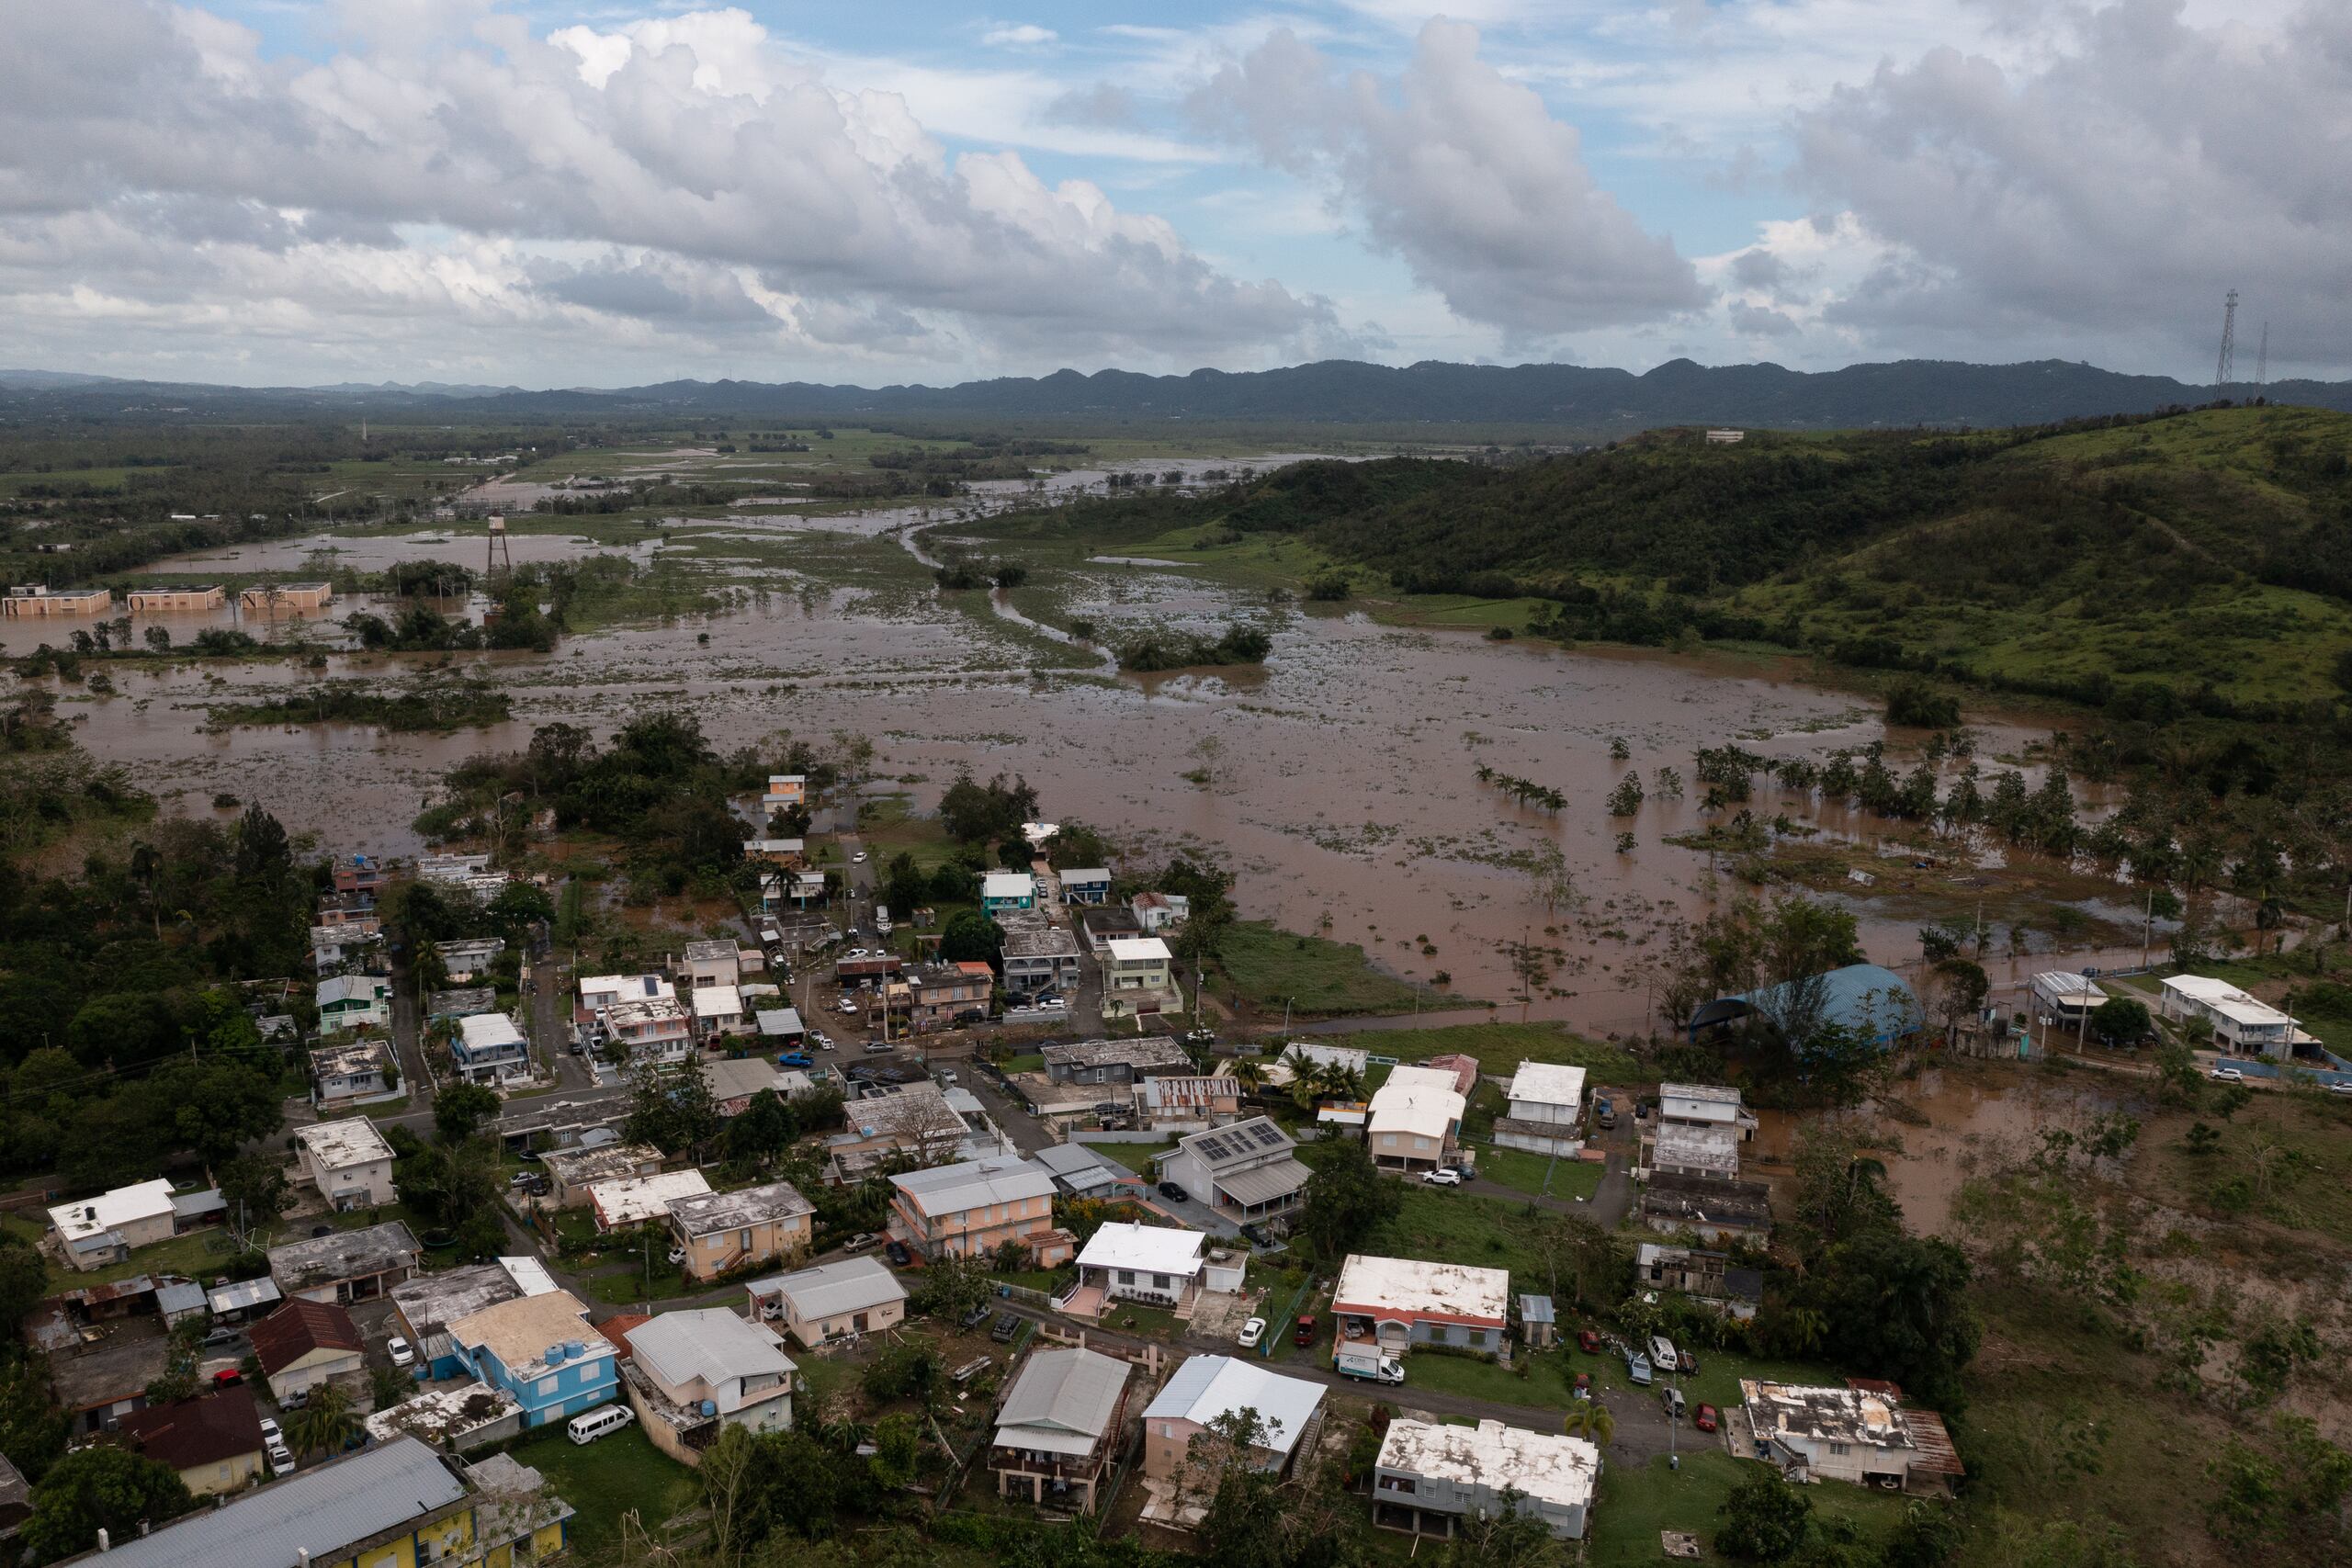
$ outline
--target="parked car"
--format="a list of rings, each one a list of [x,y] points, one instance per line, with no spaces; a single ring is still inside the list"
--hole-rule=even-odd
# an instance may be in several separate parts
[[[1596,1330],[1589,1327],[1577,1331],[1576,1337],[1579,1349],[1587,1354],[1598,1356],[1602,1353],[1601,1342]]]
[[[1310,1347],[1316,1342],[1317,1331],[1317,1320],[1313,1314],[1303,1314],[1296,1319],[1294,1335],[1294,1345],[1300,1348]]]
[[[1157,1190],[1162,1197],[1173,1201],[1182,1202],[1189,1200],[1189,1194],[1183,1187],[1174,1181],[1161,1181],[1158,1186]]]
[[[266,1446],[278,1446],[283,1444],[284,1440],[282,1432],[278,1424],[273,1417],[264,1416],[259,1419],[259,1427],[265,1437]]]
[[[1695,1353],[1687,1347],[1677,1347],[1677,1356],[1680,1371],[1687,1375],[1696,1375],[1700,1370],[1699,1359]]]
[[[1237,1339],[1238,1346],[1245,1348],[1255,1348],[1261,1344],[1266,1328],[1265,1319],[1254,1316],[1248,1319],[1240,1328]]]
[[[819,1031],[810,1031],[807,1038],[815,1044],[819,1050],[830,1052],[835,1049],[834,1042],[829,1036]]]
[[[1197,1045],[1209,1045],[1215,1043],[1216,1038],[1214,1032],[1206,1028],[1194,1028],[1182,1036],[1187,1043]]]
[[[1576,1375],[1572,1390],[1572,1398],[1589,1402],[1592,1397],[1592,1375],[1589,1372],[1580,1372]]]
[[[876,1038],[870,1038],[865,1043],[864,1049],[867,1054],[887,1054],[895,1048],[888,1043]]]
[[[272,1477],[277,1478],[290,1473],[296,1467],[296,1461],[289,1449],[280,1440],[268,1445],[266,1450]]]
[[[200,1342],[205,1348],[215,1348],[234,1343],[243,1337],[244,1331],[241,1326],[231,1325],[218,1325],[209,1328]]]
[[[685,1260],[685,1253],[683,1247],[673,1245],[667,1250],[666,1260],[673,1267],[682,1266]]]
[[[952,1022],[955,1027],[972,1027],[983,1024],[987,1021],[988,1015],[984,1010],[967,1010],[955,1015]]]
[[[540,1163],[542,1158],[539,1153],[530,1148],[526,1147],[515,1152],[515,1158],[526,1163]]]
[[[2223,1082],[2243,1082],[2245,1076],[2242,1070],[2233,1066],[2222,1065],[2214,1066],[2211,1071],[2210,1077],[2213,1081]]]
[[[536,1173],[526,1171],[519,1171],[510,1178],[510,1187],[522,1187],[527,1185],[536,1179]]]
[[[1449,1168],[1438,1168],[1422,1173],[1420,1179],[1424,1184],[1450,1187],[1459,1187],[1464,1179],[1459,1170]]]
[[[1697,1430],[1707,1433],[1716,1433],[1719,1428],[1719,1413],[1713,1405],[1705,1404],[1697,1404],[1692,1419],[1693,1425]]]
[[[2339,1079],[2329,1084],[2328,1089],[2332,1094],[2352,1096],[2352,1080]]]
[[[775,1060],[779,1066],[790,1068],[804,1068],[813,1066],[815,1062],[812,1057],[803,1052],[787,1052],[778,1055]]]
[[[403,1337],[394,1336],[388,1340],[386,1349],[393,1368],[404,1369],[413,1366],[415,1360],[415,1350]]]
[[[861,1006],[854,998],[844,995],[836,1002],[836,1010],[845,1015],[855,1016],[862,1011]]]
[[[886,1258],[894,1266],[902,1268],[910,1266],[912,1261],[912,1255],[910,1249],[901,1242],[894,1238],[885,1242]]]
[[[987,1321],[994,1309],[989,1302],[982,1301],[970,1308],[960,1316],[959,1325],[963,1329],[969,1330]]]
[[[216,1388],[225,1388],[241,1384],[243,1381],[243,1374],[238,1368],[222,1368],[212,1373],[211,1382]]]
[[[1000,1343],[1008,1343],[1018,1334],[1022,1319],[1019,1314],[1008,1309],[1000,1313],[991,1329],[990,1337],[993,1341]]]
[[[1239,1225],[1239,1234],[1243,1239],[1254,1247],[1265,1247],[1271,1245],[1271,1239],[1268,1234],[1261,1225],[1253,1222]]]
[[[1670,1419],[1679,1419],[1686,1413],[1687,1404],[1683,1393],[1677,1387],[1667,1385],[1660,1388],[1661,1404]]]
[[[1638,1386],[1649,1386],[1653,1381],[1652,1368],[1647,1357],[1636,1351],[1627,1357],[1627,1372],[1630,1381]]]
[[[863,850],[859,850],[853,854],[852,860],[854,864],[860,864],[865,863],[867,858],[867,853]]]
[[[1673,1372],[1681,1370],[1676,1349],[1669,1338],[1661,1335],[1653,1335],[1648,1341],[1648,1356],[1653,1365],[1660,1371]]]
[[[843,1245],[843,1251],[854,1254],[871,1249],[881,1238],[874,1233],[858,1233],[852,1235]]]

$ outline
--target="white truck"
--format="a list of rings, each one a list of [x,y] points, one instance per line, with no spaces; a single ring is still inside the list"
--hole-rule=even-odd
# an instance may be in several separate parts
[[[874,924],[876,933],[885,939],[890,935],[893,928],[890,913],[887,906],[876,905]]]
[[[1340,1375],[1393,1385],[1404,1382],[1404,1368],[1397,1358],[1385,1354],[1374,1346],[1353,1346],[1342,1343],[1335,1350],[1335,1369]]]

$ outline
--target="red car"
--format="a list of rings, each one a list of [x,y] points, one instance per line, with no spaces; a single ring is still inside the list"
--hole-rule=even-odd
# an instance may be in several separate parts
[[[212,1381],[216,1387],[225,1388],[242,1383],[243,1378],[241,1371],[235,1368],[223,1368],[217,1371],[212,1376]]]
[[[1315,1342],[1317,1336],[1317,1319],[1310,1314],[1300,1316],[1296,1322],[1294,1337],[1294,1345],[1299,1347],[1311,1347]]]
[[[1713,1433],[1718,1430],[1718,1411],[1710,1404],[1702,1404],[1697,1405],[1692,1418],[1694,1427],[1701,1432]]]
[[[1601,1345],[1596,1330],[1589,1328],[1578,1330],[1577,1337],[1578,1347],[1585,1353],[1597,1356],[1601,1353]]]

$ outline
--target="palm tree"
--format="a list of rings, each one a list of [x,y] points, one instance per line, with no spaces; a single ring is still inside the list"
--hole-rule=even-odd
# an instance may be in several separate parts
[[[1234,1060],[1232,1076],[1245,1097],[1255,1098],[1263,1088],[1265,1079],[1264,1063],[1255,1058],[1238,1058]]]
[[[1346,1066],[1335,1066],[1329,1070],[1325,1087],[1332,1096],[1352,1103],[1362,1103],[1366,1098],[1363,1075],[1358,1068]]]
[[[1777,1335],[1789,1349],[1798,1355],[1809,1354],[1818,1348],[1826,1333],[1826,1320],[1818,1310],[1800,1305],[1789,1305],[1779,1313]]]
[[[330,1384],[315,1388],[302,1410],[289,1423],[286,1436],[298,1454],[340,1451],[359,1430],[359,1420],[351,1409],[349,1397],[340,1389]]]
[[[1606,1447],[1613,1438],[1614,1419],[1608,1408],[1596,1400],[1571,1400],[1564,1417],[1563,1429],[1566,1435],[1582,1438],[1597,1446]]]

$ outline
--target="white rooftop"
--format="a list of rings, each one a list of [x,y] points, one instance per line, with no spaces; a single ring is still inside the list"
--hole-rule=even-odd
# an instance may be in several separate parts
[[[298,1130],[295,1137],[318,1166],[329,1170],[337,1170],[379,1160],[390,1161],[393,1156],[392,1149],[367,1117],[356,1117],[324,1122]]]
[[[171,1182],[160,1179],[113,1190],[91,1198],[50,1208],[50,1218],[62,1238],[70,1244],[98,1235],[117,1226],[173,1213]]]
[[[1368,1309],[1406,1316],[1420,1313],[1502,1324],[1508,1315],[1509,1273],[1506,1269],[1352,1254],[1345,1259],[1332,1299],[1336,1310]]]
[[[527,1043],[526,1039],[510,1017],[496,1012],[466,1016],[458,1021],[465,1044],[470,1050],[480,1050],[502,1045]]]
[[[1182,1363],[1144,1412],[1145,1418],[1184,1420],[1205,1426],[1224,1415],[1245,1408],[1253,1410],[1265,1426],[1267,1449],[1277,1455],[1288,1455],[1311,1419],[1326,1393],[1321,1384],[1279,1374],[1252,1361],[1226,1355],[1195,1355]]]
[[[797,1370],[774,1331],[723,1307],[663,1313],[628,1332],[629,1348],[636,1361],[663,1384],[675,1389],[699,1379],[716,1386],[731,1379],[791,1373]]]
[[[1390,1422],[1376,1462],[1380,1468],[1497,1493],[1513,1489],[1534,1501],[1560,1507],[1584,1507],[1592,1501],[1601,1460],[1597,1446],[1582,1438],[1507,1426],[1499,1421],[1482,1418],[1475,1427],[1429,1423],[1398,1417]]]
[[[1192,1277],[1202,1269],[1207,1236],[1200,1232],[1114,1221],[1100,1227],[1079,1256],[1079,1265]]]
[[[526,1297],[550,1293],[560,1288],[542,1261],[534,1255],[501,1256],[498,1260]]]
[[[1107,943],[1108,955],[1115,963],[1129,964],[1166,963],[1171,954],[1166,942],[1159,937],[1114,938]]]
[[[1468,1100],[1455,1087],[1456,1075],[1446,1069],[1402,1066],[1396,1067],[1369,1101],[1368,1131],[1374,1134],[1394,1132],[1434,1138],[1442,1137],[1464,1115]]]
[[[984,899],[1012,898],[1035,898],[1036,887],[1035,879],[1031,874],[1009,871],[987,873],[983,878],[982,895]]]
[[[701,1019],[740,1017],[744,1009],[738,987],[722,985],[695,988],[692,996],[695,1014]]]
[[[1510,1100],[1576,1108],[1581,1104],[1587,1074],[1583,1066],[1521,1061],[1513,1074],[1510,1092]]]
[[[652,975],[608,975],[581,977],[579,989],[583,1000],[591,997],[610,996],[616,998],[645,999],[658,998],[674,998],[674,987],[667,979]]]
[[[708,1194],[713,1190],[699,1170],[685,1170],[613,1179],[594,1184],[588,1189],[592,1202],[604,1224],[608,1229],[667,1216],[670,1201]]]
[[[1661,1122],[1656,1133],[1653,1164],[1696,1165],[1716,1168],[1738,1165],[1738,1129],[1726,1125]]]
[[[2163,987],[2181,995],[2204,999],[2219,999],[2246,998],[2248,994],[2231,983],[2215,977],[2183,975],[2165,978],[2160,982]]]

